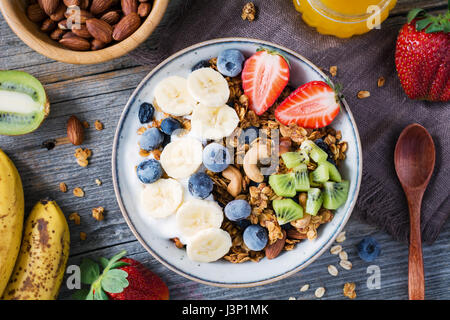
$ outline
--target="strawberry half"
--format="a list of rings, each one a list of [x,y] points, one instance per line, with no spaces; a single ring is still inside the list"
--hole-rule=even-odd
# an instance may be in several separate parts
[[[341,106],[337,100],[335,91],[326,83],[322,81],[312,81],[299,87],[280,104],[275,111],[275,116],[278,121],[284,125],[295,124],[304,128],[319,128],[324,127],[330,124],[338,114]]]
[[[249,107],[258,115],[262,114],[274,104],[288,83],[290,74],[289,69],[289,65],[287,61],[281,54],[276,51],[271,51],[264,49],[258,49],[258,51],[245,62],[242,74],[242,84],[245,94],[249,99]]]

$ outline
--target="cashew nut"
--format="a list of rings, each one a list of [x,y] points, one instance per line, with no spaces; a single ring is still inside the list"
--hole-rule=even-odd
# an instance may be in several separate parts
[[[250,148],[245,155],[243,162],[243,167],[245,172],[249,179],[255,182],[259,183],[264,181],[264,177],[257,165],[259,159],[266,158],[270,157],[270,151],[267,145],[261,143],[257,143]]]
[[[303,217],[303,218],[295,220],[291,222],[291,225],[298,229],[302,229],[308,226],[310,222],[312,216],[306,213],[305,213]]]
[[[231,165],[229,165],[222,173],[223,177],[230,180],[230,182],[227,187],[227,191],[234,197],[238,196],[241,193],[242,189],[242,182],[243,178],[241,172],[235,167]]]

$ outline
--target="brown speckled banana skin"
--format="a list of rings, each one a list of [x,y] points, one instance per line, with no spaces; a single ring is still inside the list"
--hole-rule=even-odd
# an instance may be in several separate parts
[[[0,296],[1,296],[7,284],[14,267],[19,251],[22,237],[22,233],[24,214],[24,197],[21,179],[16,168],[13,163],[4,152],[0,148]]]
[[[55,201],[40,201],[35,206],[27,219],[25,224],[24,235],[19,255],[11,277],[3,295],[3,299],[8,300],[55,300],[58,295],[65,271],[67,260],[69,255],[70,237],[68,225],[63,213]]]

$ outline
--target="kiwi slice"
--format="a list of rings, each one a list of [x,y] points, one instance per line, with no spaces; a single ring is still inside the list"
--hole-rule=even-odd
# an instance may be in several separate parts
[[[323,203],[323,195],[321,190],[317,188],[312,188],[308,190],[307,197],[306,207],[305,209],[306,213],[310,214],[315,216],[317,214],[321,207]]]
[[[323,196],[324,196],[323,205],[326,209],[334,210],[338,208],[343,205],[346,201],[348,196],[349,186],[349,182],[344,180],[340,182],[333,182],[329,181],[324,183]]]
[[[278,196],[287,197],[293,197],[296,195],[295,180],[293,174],[289,173],[287,174],[283,174],[273,175],[269,176],[269,184],[274,191]]]
[[[295,220],[303,218],[303,208],[298,204],[291,199],[283,199],[281,200],[274,200],[272,203],[277,219],[280,225],[288,223]]]
[[[308,154],[304,151],[303,150],[299,152],[287,152],[281,155],[282,158],[284,163],[287,168],[293,168],[303,163],[307,164],[309,162],[309,158]]]
[[[310,187],[315,187],[322,188],[322,183],[315,182],[313,179],[313,172],[309,172],[309,177]]]
[[[337,182],[341,182],[342,180],[341,176],[338,170],[335,165],[334,165],[328,161],[324,161],[323,164],[328,167],[329,177],[330,180]]]
[[[314,142],[309,140],[305,140],[300,146],[300,150],[302,150],[306,151],[311,159],[317,163],[324,161],[328,158],[328,154],[314,143]]]
[[[322,163],[318,165],[318,166],[312,173],[312,177],[315,182],[323,183],[329,180],[329,170],[327,165],[323,163]]]
[[[19,71],[0,71],[0,134],[5,135],[20,135],[32,132],[37,129],[49,113],[49,103],[44,89],[42,85],[36,78],[25,72]]]
[[[306,164],[300,164],[299,166],[295,167],[293,173],[295,181],[295,187],[296,191],[308,191],[310,187],[309,176],[307,166]]]

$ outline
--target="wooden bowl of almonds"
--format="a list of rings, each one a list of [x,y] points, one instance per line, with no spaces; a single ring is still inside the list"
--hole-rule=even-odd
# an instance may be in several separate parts
[[[134,49],[149,37],[161,20],[166,10],[169,0],[5,0],[0,2],[0,9],[6,21],[19,38],[36,51],[52,59],[66,63],[79,64],[92,64],[104,62],[122,56]]]

